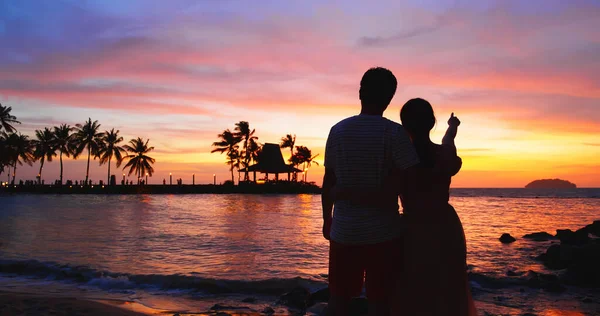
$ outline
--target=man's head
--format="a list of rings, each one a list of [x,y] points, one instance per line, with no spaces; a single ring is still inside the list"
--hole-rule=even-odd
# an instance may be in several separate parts
[[[371,114],[382,114],[390,103],[397,89],[397,80],[393,73],[388,69],[380,67],[378,67],[367,70],[361,79],[359,95],[363,112]]]

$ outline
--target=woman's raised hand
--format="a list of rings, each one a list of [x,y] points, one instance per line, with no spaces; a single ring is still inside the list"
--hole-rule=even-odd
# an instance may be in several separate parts
[[[448,121],[448,125],[452,127],[458,127],[461,123],[459,119],[455,116],[454,117],[454,113],[452,113],[450,119]]]

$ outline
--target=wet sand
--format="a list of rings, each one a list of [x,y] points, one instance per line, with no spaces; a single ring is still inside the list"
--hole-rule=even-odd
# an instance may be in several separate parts
[[[196,312],[181,312],[153,309],[132,301],[81,298],[38,294],[6,292],[0,290],[0,316],[21,316],[28,315],[45,316],[49,315],[58,316],[66,315],[71,316],[81,315],[86,316],[102,316],[106,315],[121,316],[167,315],[188,316],[222,316],[287,315],[294,315],[294,313],[281,313],[280,311],[260,312],[245,310],[241,311],[231,310],[222,310],[194,313]],[[475,301],[480,315],[523,315],[524,311],[481,301]],[[588,315],[582,312],[573,312],[561,310],[549,310],[543,313],[532,315],[547,316],[579,316]],[[323,315],[325,303],[319,303],[307,310],[309,315]]]
[[[181,316],[239,316],[280,315],[277,313],[263,313],[247,311],[223,310],[193,313],[187,312],[182,312],[154,309],[135,302],[118,300],[81,298],[73,297],[26,293],[20,293],[0,291],[0,316],[108,316],[137,316],[160,315],[170,316],[174,315]]]
[[[7,316],[36,315],[42,316],[49,315],[61,316],[62,315],[87,315],[94,316],[98,315],[131,316],[137,316],[158,314],[150,310],[146,310],[142,305],[131,302],[121,301],[97,301],[72,297],[62,297],[20,293],[4,292],[0,291],[0,316]]]

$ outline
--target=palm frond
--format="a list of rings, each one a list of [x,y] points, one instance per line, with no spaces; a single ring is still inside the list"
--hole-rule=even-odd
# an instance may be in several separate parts
[[[6,132],[11,133],[17,132],[16,131],[16,130],[12,124],[21,124],[21,122],[17,120],[17,118],[9,113],[12,111],[12,107],[8,106],[4,106],[0,103],[0,129],[3,128]]]

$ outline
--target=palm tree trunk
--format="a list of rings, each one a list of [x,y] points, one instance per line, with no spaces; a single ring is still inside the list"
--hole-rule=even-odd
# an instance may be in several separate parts
[[[62,186],[63,182],[63,160],[62,158],[63,152],[61,149],[60,156],[60,183]]]
[[[86,172],[85,185],[88,185],[89,173],[90,157],[91,153],[91,149],[88,145],[88,153],[87,168]]]
[[[306,170],[305,172],[306,168],[306,161],[303,165],[303,170],[302,168],[303,176],[303,181],[306,182]]]
[[[231,173],[231,180],[234,185],[234,176],[233,167],[230,169]]]
[[[110,185],[110,173],[111,161],[111,157],[113,156],[109,156],[108,165],[108,172],[107,181],[107,185]]]
[[[247,161],[246,163],[246,167],[247,165],[245,172],[244,181],[248,181],[249,179],[249,174],[247,168],[249,164],[248,163]]]
[[[40,168],[38,174],[39,178],[38,176],[38,184],[41,184],[42,174],[43,167],[44,163],[44,157],[42,157],[41,162]]]
[[[292,161],[293,155],[293,150],[294,146],[292,145],[290,148],[290,162],[293,167],[295,167],[295,166]],[[297,179],[297,174],[298,173],[294,172],[293,179],[295,182],[299,181]]]
[[[17,166],[17,162],[14,163],[13,175],[12,184],[15,185],[16,174]]]
[[[246,169],[248,166],[248,154],[249,156],[248,147],[248,138],[246,137],[244,144],[244,161],[246,164]],[[247,169],[245,172],[244,181],[247,181],[248,179],[248,174]],[[238,175],[238,184],[239,182],[239,173]],[[238,174],[239,172],[239,167],[238,169]]]

